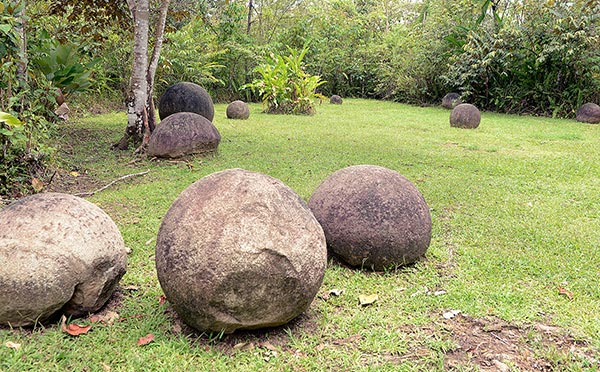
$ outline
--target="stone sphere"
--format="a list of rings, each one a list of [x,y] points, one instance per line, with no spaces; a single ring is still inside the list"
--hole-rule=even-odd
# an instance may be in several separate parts
[[[161,120],[173,114],[180,112],[192,112],[203,116],[212,122],[214,117],[214,105],[212,99],[206,90],[199,85],[189,82],[182,82],[173,85],[168,88],[161,97],[158,104],[159,116]]]
[[[454,108],[461,103],[460,95],[457,93],[448,93],[443,97],[442,102],[442,107],[449,109],[453,109]]]
[[[580,122],[595,124],[600,123],[600,106],[594,103],[586,103],[581,106],[578,110],[576,114],[576,120]]]
[[[338,95],[332,95],[330,98],[330,103],[333,104],[340,104],[340,106],[343,102],[342,97]]]
[[[240,100],[237,100],[232,102],[227,106],[226,113],[227,118],[232,119],[239,119],[244,120],[248,119],[250,115],[250,111],[248,105],[244,102]]]
[[[14,326],[26,326],[46,321],[60,314],[76,317],[97,311],[106,303],[126,270],[127,255],[123,239],[117,227],[108,215],[95,205],[85,200],[71,195],[56,193],[43,193],[24,198],[0,210],[0,297],[0,324]]]
[[[202,116],[191,112],[181,112],[169,116],[162,121],[156,127],[150,138],[148,144],[147,155],[152,156],[166,158],[175,158],[192,154],[212,153],[216,151],[220,142],[221,138],[219,131],[209,120]]]
[[[450,117],[450,125],[453,127],[472,129],[476,128],[479,126],[481,118],[479,109],[473,105],[468,103],[464,103],[456,106],[452,111]]]
[[[156,247],[156,265],[159,281],[167,299],[172,303],[174,309],[187,324],[203,332],[221,332],[230,333],[238,329],[253,329],[283,325],[308,309],[322,282],[327,262],[327,251],[323,230],[301,198],[280,181],[269,176],[240,169],[230,169],[206,176],[184,190],[169,209],[159,229]]]
[[[432,223],[429,209],[422,195],[414,185],[399,173],[383,167],[370,165],[357,165],[338,170],[320,184],[310,199],[309,206],[325,232],[328,249],[348,264],[375,270],[381,270],[412,263],[425,254],[430,243]]]

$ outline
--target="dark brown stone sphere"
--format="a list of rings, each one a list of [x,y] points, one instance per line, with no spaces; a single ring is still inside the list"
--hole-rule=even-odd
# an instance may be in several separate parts
[[[160,122],[152,134],[148,144],[147,155],[152,156],[166,158],[175,158],[192,154],[211,153],[216,151],[220,142],[221,138],[220,134],[217,129],[209,120],[202,116],[191,112],[180,112],[169,116]]]
[[[443,97],[442,102],[442,107],[449,109],[453,109],[454,108],[461,103],[460,95],[457,93],[448,93]]]
[[[594,103],[586,103],[581,106],[578,110],[576,114],[576,120],[580,122],[595,124],[600,123],[600,106]]]
[[[332,95],[330,98],[330,103],[333,104],[340,104],[340,106],[343,102],[343,100],[341,96],[337,95]]]
[[[476,128],[479,126],[481,118],[479,109],[473,105],[468,103],[464,103],[456,106],[452,111],[450,117],[450,125],[453,127],[472,129]]]
[[[240,100],[237,100],[232,102],[227,106],[226,111],[226,115],[228,119],[237,119],[244,120],[248,119],[250,115],[250,111],[248,105],[244,102]]]
[[[310,305],[321,286],[327,264],[327,251],[323,230],[302,199],[282,182],[267,175],[238,169],[231,169],[208,175],[190,186],[179,195],[164,217],[158,234],[156,248],[156,267],[160,284],[167,298],[181,318],[189,325],[203,332],[221,332],[230,333],[238,329],[254,329],[282,325],[304,312]]]
[[[161,97],[158,104],[159,116],[161,120],[175,113],[182,112],[192,112],[203,116],[212,122],[214,118],[214,105],[212,99],[206,90],[199,85],[189,82],[182,82],[173,85],[167,89]]]
[[[310,199],[309,206],[325,232],[328,248],[331,252],[351,265],[377,270],[381,270],[412,263],[425,254],[430,243],[432,224],[429,209],[422,195],[413,184],[397,172],[383,167],[370,165],[359,165],[345,168],[337,171],[327,178],[316,190]]]

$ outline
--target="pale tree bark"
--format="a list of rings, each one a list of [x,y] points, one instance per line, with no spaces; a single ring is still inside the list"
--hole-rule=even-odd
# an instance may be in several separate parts
[[[155,76],[159,60],[164,37],[164,33],[170,0],[162,0],[159,11],[159,16],[156,27],[155,34],[153,51],[151,56],[146,74],[147,86],[147,99],[146,103],[147,121],[147,125],[145,128],[141,147],[137,150],[143,151],[147,145],[150,135],[155,128],[156,120],[155,107],[153,97]]]

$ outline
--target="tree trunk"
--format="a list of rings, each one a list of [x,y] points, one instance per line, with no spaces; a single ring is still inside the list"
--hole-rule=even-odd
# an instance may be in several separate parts
[[[127,99],[127,106],[128,122],[124,137],[114,146],[122,150],[127,149],[129,141],[132,137],[137,140],[141,139],[145,129],[148,125],[147,121],[146,104],[147,100],[148,84],[146,77],[148,66],[148,45],[149,23],[149,0],[128,0],[134,23],[134,38],[133,65],[132,76],[130,82],[129,95]]]
[[[249,36],[251,28],[252,20],[253,2],[253,1],[254,0],[249,0],[248,7],[247,25],[247,29],[246,31]]]
[[[18,44],[19,52],[18,50],[17,70],[16,72],[19,85],[18,89],[22,89],[26,88],[28,84],[27,69],[28,64],[27,43],[26,31],[27,25],[26,8],[27,4],[26,0],[22,0],[21,9],[19,13],[18,21],[15,26],[16,31],[19,36]],[[20,112],[22,113],[25,108],[24,95],[20,103]]]
[[[148,143],[150,135],[155,128],[156,124],[156,119],[155,108],[153,99],[153,95],[156,71],[158,66],[159,59],[164,37],[164,33],[166,21],[170,0],[162,0],[159,12],[155,34],[155,40],[152,55],[148,67],[146,75],[147,85],[147,94],[146,109],[148,121],[146,129],[144,133],[142,144],[142,151]]]

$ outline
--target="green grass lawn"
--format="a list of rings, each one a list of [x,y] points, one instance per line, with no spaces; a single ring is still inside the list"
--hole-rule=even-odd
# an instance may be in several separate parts
[[[96,189],[124,175],[150,170],[148,174],[123,181],[87,199],[104,209],[118,225],[130,250],[127,274],[122,278],[119,302],[113,309],[121,318],[111,325],[95,323],[89,333],[76,337],[65,335],[55,323],[28,330],[0,329],[0,371],[43,370],[94,371],[313,370],[468,371],[488,368],[485,360],[497,359],[515,370],[528,370],[534,361],[544,361],[554,370],[598,370],[600,355],[600,126],[578,123],[574,121],[483,113],[480,127],[474,131],[449,127],[449,112],[440,108],[422,108],[387,102],[347,99],[342,106],[322,104],[314,117],[263,115],[261,105],[251,105],[251,117],[244,122],[225,119],[225,105],[216,105],[214,123],[222,135],[218,155],[181,162],[136,160],[131,152],[113,152],[109,146],[120,138],[127,120],[124,113],[92,116],[62,124],[63,170],[78,170],[81,178],[95,181],[88,188]],[[287,326],[258,332],[242,332],[228,336],[195,334],[182,330],[168,303],[160,303],[161,292],[154,266],[154,242],[162,218],[178,194],[193,182],[210,173],[230,168],[242,168],[279,178],[307,201],[322,180],[338,169],[355,164],[380,165],[397,171],[417,185],[431,209],[433,222],[432,242],[425,258],[413,266],[380,274],[350,269],[331,261],[320,294],[306,313]],[[497,324],[501,329],[483,331],[499,344],[483,343],[469,351],[458,326],[465,325],[465,337],[476,333],[479,320]],[[511,344],[522,347],[511,357],[489,356],[495,347]],[[360,294],[378,294],[379,300],[369,307],[358,306]],[[156,338],[147,346],[137,346],[136,341],[151,332]],[[459,309],[464,316],[444,320],[442,313]],[[332,289],[343,289],[340,297],[326,295]],[[9,341],[22,345],[17,349],[6,346]],[[90,324],[86,318],[76,322]]]

